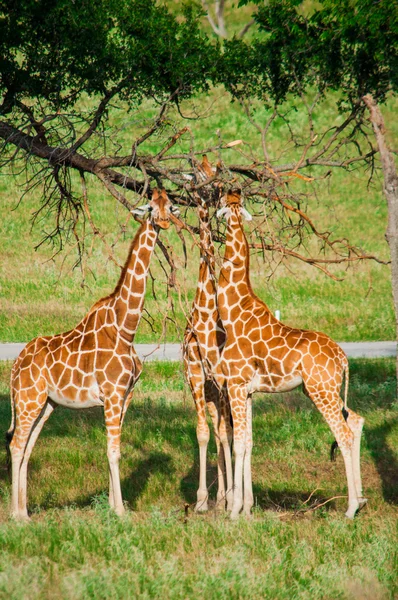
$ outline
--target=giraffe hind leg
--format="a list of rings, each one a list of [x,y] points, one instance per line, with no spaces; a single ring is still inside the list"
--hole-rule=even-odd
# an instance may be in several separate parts
[[[231,446],[232,436],[230,422],[229,406],[225,388],[220,392],[218,386],[212,381],[207,381],[205,389],[206,399],[206,403],[213,422],[213,427],[217,449],[218,480],[217,501],[216,508],[220,510],[224,510],[227,501],[227,509],[232,511],[233,491],[232,464],[231,459]]]
[[[360,465],[360,447],[362,431],[365,419],[350,409],[348,409],[347,423],[353,433],[354,437],[352,448],[352,455],[354,478],[360,509],[367,503],[367,499],[363,497],[363,494]]]
[[[307,380],[306,385],[307,392],[310,397],[327,422],[334,436],[341,451],[344,461],[347,480],[348,492],[348,508],[345,514],[349,518],[353,518],[360,506],[354,472],[354,468],[353,452],[355,436],[344,417],[341,409],[342,403],[340,396],[337,390],[331,391],[327,391],[317,382],[312,383]]]
[[[335,439],[331,445],[330,454],[330,461],[335,463],[336,459],[336,453],[338,448],[338,444],[336,440]],[[342,409],[342,413],[345,420],[346,422],[349,415],[349,413],[343,405]]]
[[[228,397],[228,393],[225,385],[220,392],[220,422],[219,429],[220,441],[222,446],[226,481],[226,492],[227,510],[232,512],[233,502],[233,482],[232,459],[231,451],[233,434],[233,430],[232,417]]]
[[[354,437],[352,448],[352,457],[354,477],[360,509],[367,503],[367,499],[363,497],[362,485],[360,467],[360,444],[362,431],[364,423],[364,419],[360,416],[350,409],[346,411],[343,407],[343,415],[353,433]],[[335,462],[336,458],[336,452],[338,448],[338,444],[336,440],[332,443],[330,457],[332,462]]]

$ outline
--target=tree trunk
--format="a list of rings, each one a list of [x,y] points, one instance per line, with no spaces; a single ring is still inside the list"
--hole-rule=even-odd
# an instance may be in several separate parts
[[[396,332],[396,339],[398,339],[398,176],[394,158],[387,145],[385,138],[385,130],[384,121],[379,107],[377,103],[369,93],[363,99],[370,113],[370,119],[375,133],[381,160],[384,183],[384,192],[387,200],[388,210],[388,223],[385,237],[389,245],[391,258],[392,288],[395,314]],[[397,357],[397,382],[398,380],[398,355]]]

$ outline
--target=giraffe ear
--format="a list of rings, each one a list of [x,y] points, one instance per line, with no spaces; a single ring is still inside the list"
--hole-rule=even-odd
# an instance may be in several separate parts
[[[146,215],[151,209],[151,208],[150,204],[146,204],[135,208],[136,209],[131,210],[131,213],[140,217],[142,217]]]
[[[174,205],[171,205],[170,210],[173,215],[178,216],[180,215],[180,211],[178,207]]]
[[[241,212],[241,213],[244,217],[246,221],[251,221],[252,219],[252,215],[243,207],[242,206],[240,210]]]
[[[230,210],[228,206],[224,206],[224,207],[217,211],[217,218],[220,218],[225,215],[229,216],[230,212]]]

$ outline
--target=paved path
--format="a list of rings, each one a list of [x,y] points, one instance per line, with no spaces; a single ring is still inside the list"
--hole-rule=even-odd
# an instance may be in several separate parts
[[[386,342],[353,342],[339,343],[343,349],[350,358],[357,358],[361,357],[372,358],[396,356],[397,348],[397,342],[388,341]],[[135,344],[135,348],[140,358],[147,361],[162,360],[177,361],[181,359],[181,349],[179,344],[164,344],[160,345],[152,344]],[[12,360],[17,357],[25,345],[22,343],[5,343],[0,345],[0,360]]]

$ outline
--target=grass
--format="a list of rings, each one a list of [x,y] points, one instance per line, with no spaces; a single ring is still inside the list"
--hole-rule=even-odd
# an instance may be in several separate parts
[[[233,522],[211,510],[207,515],[195,515],[192,510],[198,482],[198,455],[195,431],[196,416],[178,363],[151,363],[145,368],[123,427],[121,470],[123,496],[129,508],[126,518],[118,519],[107,509],[107,476],[105,434],[101,410],[73,411],[60,408],[52,415],[37,443],[30,462],[28,491],[32,522],[26,526],[8,521],[9,485],[4,466],[0,473],[0,597],[15,599],[62,598],[203,598],[338,599],[388,599],[398,595],[397,569],[398,437],[398,406],[395,401],[394,360],[351,360],[349,404],[366,418],[362,452],[363,481],[369,504],[352,523],[344,518],[345,499],[336,499],[317,510],[297,514],[312,491],[317,502],[347,494],[341,454],[334,464],[327,460],[332,435],[318,412],[300,391],[275,396],[257,395],[254,400],[254,434],[253,471],[255,506],[252,519]],[[9,363],[0,364],[0,421],[5,431],[10,417],[8,393]],[[214,441],[210,447],[209,482],[214,481],[216,456]],[[5,451],[0,449],[0,465],[5,465]],[[185,504],[190,506],[186,519]],[[215,497],[214,485],[209,494]]]
[[[2,269],[0,273],[0,342],[26,341],[38,335],[49,335],[73,328],[94,302],[111,291],[117,281],[119,270],[109,260],[101,242],[89,235],[86,240],[87,253],[84,273],[73,267],[76,257],[73,243],[67,244],[60,254],[52,258],[53,249],[45,245],[33,250],[52,225],[51,219],[44,216],[31,231],[31,219],[40,202],[40,191],[36,190],[23,198],[20,206],[16,207],[24,187],[23,178],[3,174],[0,178],[0,201],[2,208]],[[280,309],[283,321],[297,327],[320,330],[341,341],[395,339],[395,330],[389,267],[370,262],[362,262],[347,270],[341,267],[335,269],[335,273],[345,279],[341,282],[332,281],[314,268],[294,260],[286,260],[269,280],[281,257],[252,255],[251,276],[255,290],[268,304],[273,311]],[[351,173],[335,171],[331,178],[314,183],[308,201],[308,213],[322,231],[331,230],[335,238],[348,237],[352,243],[385,259],[390,257],[384,236],[387,220],[387,213],[380,180],[376,178],[371,187],[367,186],[367,174],[358,170]],[[197,281],[198,257],[191,240],[187,238],[188,263],[185,269],[181,245],[174,231],[162,235],[175,256],[178,269],[178,279],[183,293],[181,302],[173,291],[174,310],[170,310],[164,276],[158,261],[154,258],[151,268],[156,281],[156,300],[149,288],[145,306],[155,319],[153,327],[143,319],[136,340],[145,342],[157,340],[161,333],[163,316],[166,310],[175,324],[168,320],[165,336],[168,341],[180,341]],[[240,138],[255,149],[260,147],[258,133],[249,123],[239,106],[230,104],[228,96],[218,88],[195,101],[199,111],[208,108],[208,118],[189,122],[199,148],[217,143],[217,129],[221,131],[225,142]],[[130,222],[124,235],[120,235],[120,228],[126,217],[125,211],[89,177],[88,190],[93,218],[105,235],[109,245],[115,244],[115,255],[123,264],[134,228]],[[111,121],[121,128],[121,141],[128,150],[134,137],[143,131],[144,124],[155,112],[149,102],[139,111],[129,115],[123,110],[111,112]],[[288,133],[282,122],[276,121],[269,134],[270,149],[275,156],[284,149],[283,160],[288,160],[292,151],[286,144]],[[316,127],[321,129],[339,121],[335,107],[336,98],[328,95],[314,116]],[[392,101],[382,109],[389,127],[390,143],[394,144],[398,134],[395,119],[396,101]],[[306,124],[301,106],[290,113],[292,127],[297,131],[304,131]],[[167,130],[147,144],[143,152],[157,151],[172,130]],[[256,113],[256,119],[263,123],[268,114],[260,106]],[[232,148],[225,160],[243,160]],[[308,191],[302,182],[290,182],[296,190]],[[187,146],[188,140],[182,137],[178,150]],[[183,108],[188,115],[193,110],[190,105]],[[170,115],[179,127],[178,115]]]

